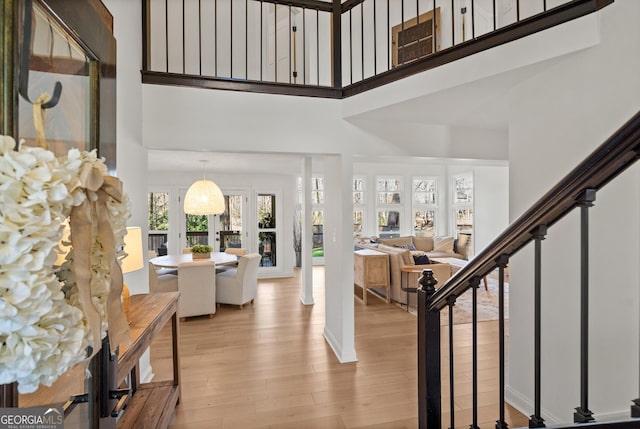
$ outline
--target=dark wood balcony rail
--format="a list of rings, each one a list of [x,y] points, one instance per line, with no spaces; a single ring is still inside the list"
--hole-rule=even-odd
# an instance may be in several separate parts
[[[441,427],[440,311],[448,305],[450,317],[457,297],[469,289],[472,290],[472,403],[473,412],[471,429],[478,428],[477,329],[477,287],[481,278],[498,268],[499,272],[499,327],[500,415],[495,429],[506,429],[504,396],[505,380],[504,271],[510,257],[530,242],[534,241],[534,409],[529,424],[530,428],[545,426],[541,410],[541,242],[547,234],[547,230],[575,208],[580,208],[581,219],[580,350],[580,403],[574,414],[574,423],[586,423],[595,420],[588,406],[589,393],[588,370],[589,346],[589,295],[588,212],[594,201],[596,192],[640,159],[640,111],[533,205],[490,244],[439,288],[435,290],[433,275],[427,269],[423,274],[418,291],[418,362],[419,428]],[[640,398],[632,400],[631,417],[640,417]],[[450,370],[449,397],[453,398],[453,370]],[[449,345],[453,344],[453,326],[450,318],[449,327]],[[450,369],[453,364],[453,349],[449,347]],[[639,427],[640,421],[636,420],[624,427]],[[450,427],[454,427],[455,412],[451,412]],[[610,423],[596,424],[603,428]]]
[[[143,82],[148,83],[334,98],[347,97],[537,32],[596,11],[610,4],[613,0],[558,0],[551,9],[545,0],[538,1],[514,0],[512,9],[499,9],[495,0],[466,0],[467,7],[459,7],[459,0],[349,0],[343,3],[313,0],[237,0],[159,1],[143,0]]]

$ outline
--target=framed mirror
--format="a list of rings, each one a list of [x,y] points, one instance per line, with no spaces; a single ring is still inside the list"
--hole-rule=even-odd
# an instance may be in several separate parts
[[[2,134],[15,136],[16,140],[23,139],[27,145],[41,145],[44,138],[49,149],[57,155],[65,155],[71,147],[83,150],[97,149],[99,157],[104,157],[111,174],[116,171],[115,130],[115,113],[116,93],[115,72],[116,52],[112,18],[105,6],[98,0],[78,2],[70,0],[3,0],[2,25],[5,34],[11,34],[5,40],[0,52],[6,60],[3,66],[6,76],[0,89],[5,115],[3,119]],[[34,106],[41,96],[46,102],[41,119]]]
[[[0,33],[4,36],[0,41],[0,103],[0,134],[12,136],[18,141],[23,138],[26,145],[39,145],[43,136],[49,149],[58,156],[66,154],[71,147],[83,150],[97,149],[98,156],[105,159],[110,174],[116,174],[116,42],[113,36],[113,18],[100,0],[0,0]],[[0,385],[0,407],[27,407],[64,404],[73,395],[86,395],[86,402],[65,412],[65,427],[99,427],[101,419],[98,394],[97,377],[87,378],[84,366],[79,365],[65,373],[50,387],[41,387],[34,393],[27,395],[18,394],[16,383]],[[34,109],[34,102],[45,92],[50,104],[44,109]],[[87,369],[94,374],[100,374],[100,362],[94,356]],[[38,112],[44,112],[44,118],[37,119]]]

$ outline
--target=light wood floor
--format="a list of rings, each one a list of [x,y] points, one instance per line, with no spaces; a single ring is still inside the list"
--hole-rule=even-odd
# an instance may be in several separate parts
[[[294,429],[383,428],[417,428],[416,333],[416,318],[394,305],[372,298],[367,307],[355,298],[356,348],[358,363],[340,364],[322,336],[324,324],[324,272],[320,266],[314,269],[314,307],[300,304],[298,279],[261,280],[255,303],[244,308],[221,306],[214,318],[192,318],[180,323],[180,345],[182,376],[182,397],[171,426],[175,429],[222,428],[239,429],[262,428]],[[479,323],[479,392],[479,427],[493,428],[498,417],[497,322]],[[456,325],[455,407],[456,427],[468,428],[471,421],[471,365],[470,352],[471,325]],[[171,377],[169,332],[165,332],[152,347],[152,364],[157,381]],[[507,409],[509,427],[527,426],[527,418],[513,409]],[[443,393],[443,427],[449,427],[449,396]],[[448,359],[443,355],[443,391],[448,392]]]

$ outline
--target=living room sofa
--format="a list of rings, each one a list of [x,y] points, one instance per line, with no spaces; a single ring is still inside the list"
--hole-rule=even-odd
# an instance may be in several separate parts
[[[356,248],[370,248],[388,254],[389,258],[390,281],[391,299],[396,302],[406,304],[407,294],[402,289],[403,274],[402,269],[406,267],[415,268],[415,272],[404,273],[406,284],[410,287],[417,287],[422,269],[432,269],[439,286],[445,283],[451,277],[451,268],[449,264],[432,263],[426,264],[416,264],[416,258],[423,254],[429,257],[451,257],[464,259],[464,255],[453,251],[453,238],[445,240],[431,237],[418,237],[408,236],[404,237],[381,239],[377,238],[357,239],[354,244]],[[439,247],[434,247],[435,243],[444,245]]]
[[[428,258],[438,258],[449,257],[461,259],[467,259],[466,248],[466,243],[460,243],[461,238],[455,240],[452,236],[434,237],[401,236],[394,238],[377,238],[369,239],[369,241],[373,241],[390,246],[406,248],[410,250],[421,251],[425,252]]]

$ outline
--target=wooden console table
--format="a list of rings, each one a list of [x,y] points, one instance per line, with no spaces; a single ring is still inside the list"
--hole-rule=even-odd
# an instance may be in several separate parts
[[[175,292],[135,295],[131,297],[130,323],[131,341],[130,347],[120,346],[120,353],[118,357],[116,385],[121,385],[127,376],[130,376],[130,387],[132,391],[132,395],[124,411],[117,424],[117,429],[167,428],[170,422],[176,406],[180,398],[180,372],[178,346],[179,328],[176,312],[179,293]],[[170,320],[172,328],[173,380],[140,384],[138,365],[139,359],[151,344],[156,336]]]
[[[375,296],[389,303],[390,301],[390,285],[389,256],[385,253],[370,249],[361,249],[354,252],[354,284],[363,289],[363,302],[367,306],[367,292],[371,293]],[[368,289],[373,287],[386,288],[386,299]]]

